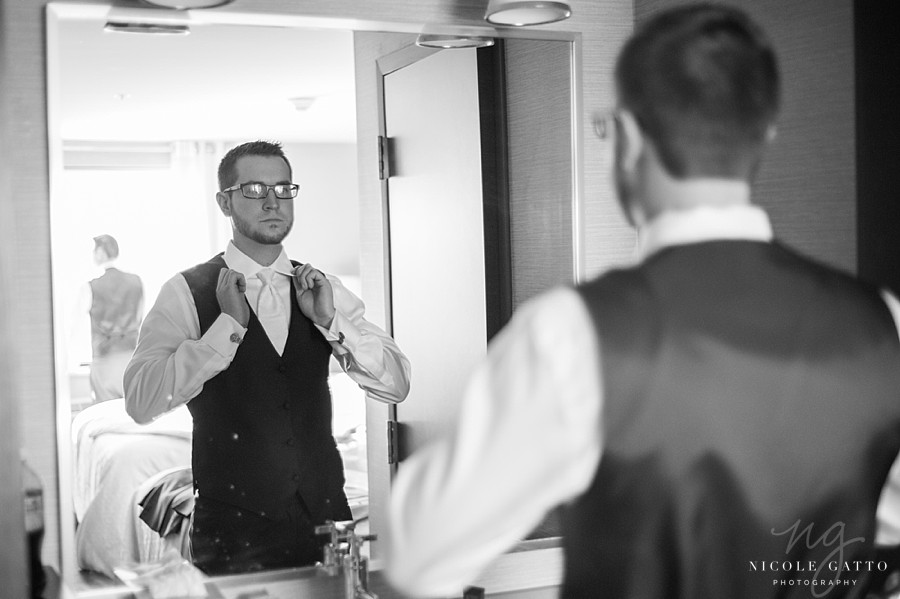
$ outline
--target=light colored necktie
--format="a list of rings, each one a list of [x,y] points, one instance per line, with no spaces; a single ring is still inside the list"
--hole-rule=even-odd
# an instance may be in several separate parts
[[[256,313],[259,320],[276,350],[281,354],[285,346],[287,334],[287,314],[283,303],[272,281],[276,273],[270,268],[265,268],[256,275],[262,283],[257,303]]]

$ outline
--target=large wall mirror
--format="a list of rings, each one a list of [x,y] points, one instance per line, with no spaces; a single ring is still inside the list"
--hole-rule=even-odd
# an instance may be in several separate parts
[[[110,235],[119,243],[116,267],[142,278],[145,311],[151,307],[162,283],[172,275],[223,250],[231,227],[214,202],[217,161],[230,146],[249,139],[281,140],[301,187],[294,229],[284,244],[289,255],[338,276],[367,303],[369,320],[389,330],[403,322],[401,346],[408,347],[414,375],[409,401],[395,409],[370,401],[335,365],[330,378],[335,410],[334,433],[344,460],[348,497],[355,517],[368,516],[373,532],[380,532],[392,469],[386,422],[399,421],[408,427],[411,450],[446,429],[468,368],[485,350],[490,330],[498,321],[488,298],[495,277],[503,277],[506,312],[551,284],[572,282],[579,272],[580,106],[578,35],[550,31],[503,33],[510,37],[494,51],[502,52],[505,121],[503,151],[504,237],[483,229],[483,186],[479,186],[471,228],[464,220],[445,242],[477,263],[497,254],[506,262],[489,267],[466,300],[486,313],[470,332],[465,325],[469,312],[443,293],[429,294],[429,302],[442,316],[434,325],[447,337],[446,356],[420,349],[434,333],[406,318],[419,303],[407,287],[411,272],[441,281],[442,263],[431,252],[426,220],[441,208],[401,207],[399,198],[421,179],[403,145],[412,122],[391,122],[392,103],[384,104],[384,80],[399,67],[383,68],[397,51],[412,46],[419,26],[215,11],[176,13],[156,9],[61,3],[48,5],[48,94],[54,330],[56,353],[61,569],[70,586],[85,593],[105,584],[116,560],[150,559],[162,549],[161,540],[137,521],[135,499],[150,477],[163,470],[190,465],[190,420],[186,412],[173,412],[146,428],[128,420],[121,398],[98,402],[90,384],[91,353],[88,281],[103,273],[94,258],[95,236]],[[434,73],[487,68],[475,49],[440,51],[421,60]],[[377,134],[397,135],[394,179],[379,179],[374,158]],[[543,583],[558,575],[558,550],[552,554]],[[481,104],[471,112],[473,136],[479,138]],[[422,169],[439,172],[444,161],[439,155]],[[454,367],[442,370],[426,362],[427,354]],[[464,203],[434,192],[429,201]],[[447,94],[466,89],[462,82],[449,84]],[[512,589],[515,568],[504,583]]]

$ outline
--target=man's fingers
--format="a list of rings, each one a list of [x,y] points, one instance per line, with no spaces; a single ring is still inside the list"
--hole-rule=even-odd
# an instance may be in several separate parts
[[[217,285],[218,289],[226,289],[232,286],[236,287],[239,292],[244,293],[246,290],[246,280],[243,274],[228,268],[222,268],[219,273]]]
[[[307,263],[294,269],[294,276],[296,281],[299,285],[301,291],[305,291],[315,287],[315,281],[320,273],[311,265]]]

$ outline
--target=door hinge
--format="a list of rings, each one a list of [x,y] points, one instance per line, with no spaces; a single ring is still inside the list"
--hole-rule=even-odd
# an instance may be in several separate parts
[[[391,176],[390,159],[390,139],[386,136],[379,135],[377,139],[378,149],[378,166],[379,180],[386,180]]]
[[[395,464],[399,463],[400,433],[400,426],[398,422],[390,419],[387,423],[387,442],[388,464]]]

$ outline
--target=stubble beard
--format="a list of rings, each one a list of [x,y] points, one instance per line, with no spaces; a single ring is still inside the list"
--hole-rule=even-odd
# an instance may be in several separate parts
[[[262,229],[256,228],[247,221],[237,217],[232,218],[235,229],[243,236],[255,242],[266,245],[273,245],[280,244],[291,231],[293,223],[286,221],[286,226],[283,230],[279,229]]]

